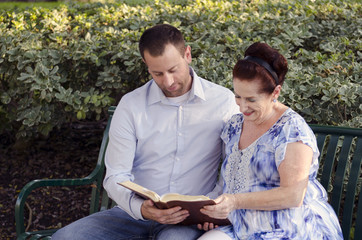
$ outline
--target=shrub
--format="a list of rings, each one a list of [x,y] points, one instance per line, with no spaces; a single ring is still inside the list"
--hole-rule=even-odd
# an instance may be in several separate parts
[[[138,52],[138,40],[145,29],[158,23],[169,23],[179,28],[184,34],[187,42],[192,48],[193,60],[192,64],[200,76],[232,89],[231,70],[237,59],[243,56],[244,49],[255,41],[263,41],[280,50],[288,59],[290,67],[280,100],[301,114],[311,123],[360,127],[362,106],[361,101],[361,22],[361,3],[352,1],[326,0],[240,1],[184,0],[182,1],[158,1],[133,6],[122,3],[94,3],[79,5],[74,4],[62,5],[53,9],[48,9],[37,7],[20,12],[14,11],[2,11],[0,17],[0,133],[15,132],[19,138],[28,138],[39,134],[46,135],[54,128],[77,121],[100,121],[104,118],[108,107],[117,103],[122,95],[145,83],[150,78]]]

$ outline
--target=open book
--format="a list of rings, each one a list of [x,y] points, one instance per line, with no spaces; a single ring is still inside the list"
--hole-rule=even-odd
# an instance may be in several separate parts
[[[155,192],[150,190],[130,181],[125,181],[118,184],[133,191],[138,195],[146,199],[152,200],[159,209],[166,209],[174,207],[179,206],[188,211],[190,215],[182,222],[179,224],[185,225],[202,224],[205,222],[213,223],[220,226],[223,225],[229,225],[230,223],[228,219],[218,219],[212,218],[200,212],[201,208],[206,205],[215,205],[215,201],[204,195],[197,196],[183,195],[175,193],[168,193],[160,196]]]

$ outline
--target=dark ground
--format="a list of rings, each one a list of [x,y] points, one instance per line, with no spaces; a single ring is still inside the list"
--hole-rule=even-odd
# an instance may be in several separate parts
[[[0,239],[16,239],[14,209],[16,199],[23,186],[28,182],[35,179],[47,178],[51,179],[60,178],[74,178],[85,177],[92,171],[96,164],[103,131],[104,125],[100,123],[90,124],[80,124],[78,123],[69,128],[54,132],[46,139],[39,139],[29,143],[23,143],[14,148],[9,147],[10,142],[6,136],[0,136]],[[88,215],[90,193],[91,187],[85,186],[81,187],[58,187],[44,188],[33,191],[27,201],[25,208],[25,227],[29,226],[29,231],[40,230],[56,226],[64,226],[71,222],[84,216]]]

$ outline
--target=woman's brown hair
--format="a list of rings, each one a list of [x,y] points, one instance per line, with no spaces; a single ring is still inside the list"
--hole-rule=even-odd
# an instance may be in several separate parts
[[[238,61],[234,67],[233,72],[233,79],[238,78],[236,79],[249,81],[256,80],[260,80],[262,87],[261,92],[271,94],[274,90],[277,85],[283,85],[286,74],[288,70],[288,66],[287,61],[284,56],[279,53],[276,49],[274,49],[265,43],[256,42],[247,48],[245,52],[245,57],[249,56],[253,58],[249,58],[243,59]],[[276,74],[275,79],[273,76],[273,72],[277,73]]]

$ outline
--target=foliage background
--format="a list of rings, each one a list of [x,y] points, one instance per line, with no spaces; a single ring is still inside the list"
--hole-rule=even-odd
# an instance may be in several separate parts
[[[138,53],[137,44],[139,37],[145,29],[159,23],[170,23],[181,29],[192,48],[193,66],[199,75],[231,89],[231,70],[238,58],[242,57],[245,49],[254,41],[263,41],[279,49],[288,59],[290,67],[280,100],[304,116],[309,123],[361,127],[361,26],[361,0],[304,0],[269,0],[216,1],[206,0],[135,1],[90,0],[80,4],[69,1],[59,4],[25,7],[20,3],[15,10],[0,4],[0,197],[1,239],[14,239],[14,207],[16,196],[25,183],[35,178],[65,178],[84,177],[94,168],[108,106],[116,104],[123,94],[145,83],[150,78]],[[26,211],[29,226],[33,229],[44,229],[48,227],[62,226],[88,214],[89,189],[53,189],[46,188],[33,193],[29,200],[30,208]],[[9,148],[8,144],[14,142],[21,143]],[[22,142],[36,138],[33,142]],[[67,204],[58,200],[68,200]]]
[[[231,70],[237,59],[242,57],[245,49],[254,41],[263,41],[278,49],[288,58],[290,69],[280,100],[300,113],[311,123],[360,127],[361,123],[361,37],[362,13],[360,1],[321,0],[317,1],[286,0],[222,1],[203,0],[191,1],[182,1],[156,1],[139,5],[130,5],[123,3],[114,3],[64,4],[51,9],[36,7],[20,11],[1,11],[0,19],[0,133],[25,139],[40,135],[47,135],[55,128],[78,121],[100,121],[105,118],[106,109],[111,105],[116,104],[123,94],[145,83],[149,77],[138,52],[138,39],[145,29],[158,23],[169,23],[181,29],[188,43],[192,47],[193,65],[199,75],[231,89]]]

